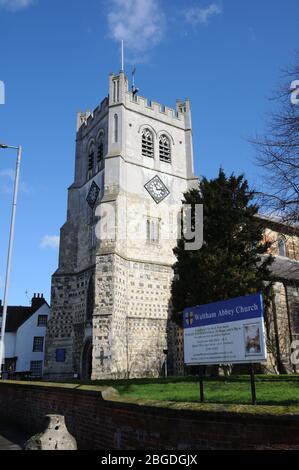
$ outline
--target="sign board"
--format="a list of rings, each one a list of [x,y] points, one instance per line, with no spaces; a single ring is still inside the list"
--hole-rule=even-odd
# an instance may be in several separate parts
[[[263,316],[263,305],[261,293],[247,296],[190,308],[186,308],[183,313],[184,341],[184,362],[188,365],[201,365],[235,363],[254,363],[266,361],[267,355],[265,340],[265,332]]]

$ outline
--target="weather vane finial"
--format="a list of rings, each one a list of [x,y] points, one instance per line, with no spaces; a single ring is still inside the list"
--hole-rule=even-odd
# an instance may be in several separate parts
[[[135,82],[136,67],[135,65],[132,71],[132,90],[133,98],[135,99],[136,96],[139,91],[139,88],[136,87]]]

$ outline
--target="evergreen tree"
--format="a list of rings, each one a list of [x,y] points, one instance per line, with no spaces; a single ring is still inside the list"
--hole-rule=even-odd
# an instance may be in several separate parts
[[[175,275],[172,286],[172,299],[174,310],[174,321],[181,326],[182,312],[185,307],[204,304],[259,292],[263,292],[267,297],[267,286],[265,282],[271,279],[269,267],[273,261],[272,255],[265,256],[270,244],[263,241],[263,226],[257,217],[258,207],[253,203],[254,195],[243,175],[227,177],[221,168],[218,177],[211,180],[203,178],[200,183],[198,189],[193,189],[185,194],[183,203],[191,205],[203,204],[203,222],[204,240],[203,247],[196,251],[185,251],[184,246],[184,239],[179,240],[178,245],[174,250],[177,260],[175,267]],[[192,221],[194,225],[194,216]]]

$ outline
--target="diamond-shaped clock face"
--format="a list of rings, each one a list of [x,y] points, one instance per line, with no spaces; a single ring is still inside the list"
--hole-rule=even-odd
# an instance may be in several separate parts
[[[100,192],[100,188],[98,186],[94,181],[91,186],[88,194],[86,200],[92,210],[94,208],[96,201]]]
[[[164,200],[170,193],[168,189],[158,176],[155,176],[153,179],[148,182],[145,186],[145,188],[157,204],[158,204]]]

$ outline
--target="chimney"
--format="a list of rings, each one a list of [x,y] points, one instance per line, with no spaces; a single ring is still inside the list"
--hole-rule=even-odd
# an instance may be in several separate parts
[[[31,302],[31,305],[34,311],[38,310],[46,301],[45,300],[43,294],[37,294],[35,292]]]

